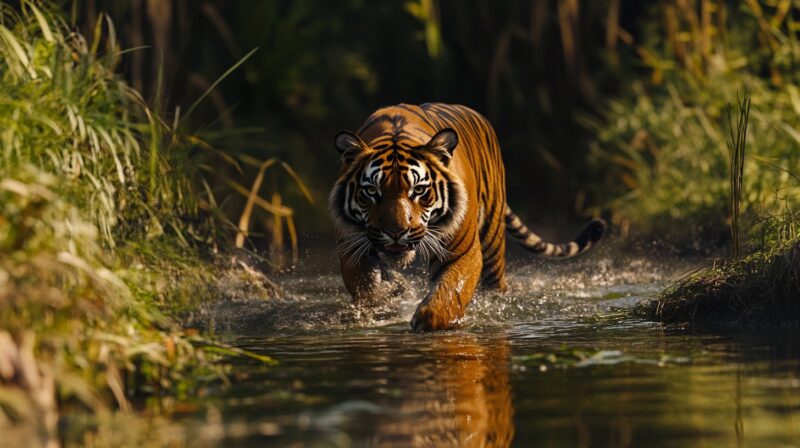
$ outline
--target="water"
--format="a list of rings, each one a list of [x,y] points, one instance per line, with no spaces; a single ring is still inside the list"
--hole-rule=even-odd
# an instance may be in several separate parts
[[[274,357],[280,364],[268,367],[247,360],[236,363],[230,387],[210,390],[205,398],[182,405],[191,410],[178,419],[198,443],[223,446],[654,446],[659,447],[800,446],[800,340],[795,331],[765,333],[756,330],[706,333],[665,327],[630,316],[625,310],[659,290],[676,275],[690,268],[690,263],[619,258],[595,254],[587,259],[565,263],[517,262],[510,268],[510,293],[477,296],[460,330],[433,334],[411,334],[407,325],[423,286],[413,283],[405,294],[373,313],[352,308],[330,257],[311,257],[299,271],[277,281],[286,286],[292,297],[267,301],[257,299],[220,303],[207,314],[215,316],[213,325],[235,345]]]

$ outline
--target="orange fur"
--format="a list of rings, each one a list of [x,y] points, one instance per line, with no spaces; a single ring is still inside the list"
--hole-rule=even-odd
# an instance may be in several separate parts
[[[463,315],[479,283],[491,288],[505,290],[505,237],[507,228],[530,251],[551,256],[572,256],[587,249],[600,238],[605,227],[601,221],[593,221],[575,241],[565,245],[546,243],[526,228],[506,205],[505,173],[498,142],[492,127],[484,117],[467,107],[434,103],[419,106],[402,104],[381,109],[372,114],[355,134],[344,132],[337,136],[336,145],[342,154],[340,177],[331,193],[331,211],[339,232],[340,261],[345,285],[356,301],[376,301],[388,292],[385,286],[386,265],[394,259],[405,265],[414,257],[416,249],[426,252],[430,259],[430,289],[417,308],[411,324],[414,330],[438,330],[452,328]]]

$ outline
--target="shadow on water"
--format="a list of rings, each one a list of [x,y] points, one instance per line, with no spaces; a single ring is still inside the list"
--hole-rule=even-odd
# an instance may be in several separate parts
[[[210,436],[208,444],[335,446],[798,446],[800,433],[800,340],[796,331],[701,332],[667,328],[632,317],[625,310],[662,288],[672,277],[690,268],[690,263],[600,256],[571,263],[539,264],[514,263],[510,271],[511,292],[503,295],[484,293],[477,296],[460,331],[417,335],[408,331],[408,321],[423,288],[412,282],[406,292],[372,313],[350,307],[336,271],[319,256],[282,280],[291,297],[266,301],[258,299],[221,303],[208,311],[217,330],[239,346],[275,357],[281,364],[269,367],[243,361],[236,365],[234,384],[194,403],[200,410],[183,416],[182,424]]]

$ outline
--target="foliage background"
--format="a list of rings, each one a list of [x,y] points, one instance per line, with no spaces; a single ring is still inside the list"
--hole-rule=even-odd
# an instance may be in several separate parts
[[[254,2],[134,0],[90,3],[78,10],[78,22],[91,29],[94,11],[109,11],[116,22],[126,24],[120,35],[128,48],[148,43],[150,47],[129,53],[124,66],[133,86],[150,94],[162,56],[167,68],[166,95],[176,104],[186,104],[203,92],[214,78],[251,48],[258,47],[257,53],[217,89],[198,124],[216,121],[227,127],[261,128],[264,133],[239,137],[227,135],[223,145],[261,157],[276,155],[292,164],[312,188],[317,203],[309,207],[298,202],[302,232],[330,230],[323,201],[336,175],[337,156],[330,141],[337,130],[357,128],[371,111],[388,103],[442,101],[466,104],[485,114],[493,122],[504,148],[512,204],[535,222],[563,223],[584,214],[587,205],[597,203],[597,195],[585,187],[588,131],[573,118],[578,111],[594,111],[602,92],[614,92],[620,83],[612,77],[629,62],[616,37],[607,37],[606,22],[620,2],[548,1],[544,2],[424,1],[365,2],[358,0],[331,2],[316,0]],[[619,24],[635,28],[640,2],[624,2],[624,11],[616,15]]]
[[[384,2],[307,0],[254,2],[135,0],[115,1],[90,0],[73,3],[74,21],[91,30],[99,11],[108,11],[121,28],[122,47],[135,48],[125,58],[124,69],[133,86],[152,97],[160,67],[164,66],[164,93],[171,107],[190,104],[223,71],[253,47],[259,50],[211,94],[211,99],[193,119],[195,126],[228,129],[206,137],[221,148],[263,159],[276,156],[293,166],[311,188],[315,203],[302,202],[299,190],[278,176],[264,183],[264,196],[280,190],[298,214],[298,226],[303,233],[330,231],[324,198],[336,175],[337,156],[329,140],[339,129],[355,129],[372,110],[390,103],[440,101],[467,104],[488,117],[499,135],[507,167],[509,202],[549,238],[568,238],[572,233],[560,231],[602,210],[624,234],[660,236],[698,249],[704,240],[718,245],[726,240],[726,107],[745,87],[753,91],[757,128],[749,141],[766,149],[765,157],[787,169],[795,162],[796,134],[773,132],[777,128],[795,128],[795,68],[798,6],[788,0],[738,1],[700,0],[664,0],[656,2],[555,0],[491,2],[483,0],[417,0]],[[789,185],[786,178],[751,183],[746,214]],[[253,215],[254,227],[268,236],[276,233],[268,215]],[[225,206],[234,219],[245,198],[233,197]],[[252,180],[255,170],[234,174]],[[751,224],[765,217],[754,212]]]

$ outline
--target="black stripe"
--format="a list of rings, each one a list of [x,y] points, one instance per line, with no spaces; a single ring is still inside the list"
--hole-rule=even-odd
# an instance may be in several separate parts
[[[499,259],[498,255],[503,255],[505,254],[500,254],[501,250],[501,245],[499,244],[493,248],[492,252],[488,253],[484,253],[483,256],[484,263],[490,263],[495,261]]]

